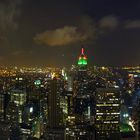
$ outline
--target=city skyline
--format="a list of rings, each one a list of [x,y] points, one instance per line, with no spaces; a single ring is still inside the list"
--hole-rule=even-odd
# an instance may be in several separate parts
[[[126,2],[120,0],[116,1],[106,0],[95,1],[89,0],[79,0],[75,2],[74,0],[68,1],[61,0],[59,3],[54,0],[48,1],[50,0],[41,1],[33,0],[27,1],[29,0],[2,0],[0,4],[0,64],[7,66],[15,65],[20,66],[69,66],[73,64],[77,64],[77,61],[81,47],[85,47],[85,52],[88,57],[88,64],[102,66],[102,65],[109,66],[133,66],[140,65],[139,61],[140,57],[139,54],[140,50],[139,47],[140,43],[139,39],[140,31],[140,12],[139,5],[140,7],[140,2],[135,0],[133,2],[129,0]]]
[[[124,140],[128,138],[135,140],[139,140],[140,120],[139,116],[140,90],[140,67],[98,67],[96,66],[88,67],[88,58],[82,47],[76,66],[75,64],[70,68],[62,67],[64,68],[48,67],[43,68],[39,67],[0,67],[0,138],[6,140],[10,139],[13,140],[18,140],[22,139],[29,140],[36,139],[41,140],[106,140],[104,139],[113,140]]]

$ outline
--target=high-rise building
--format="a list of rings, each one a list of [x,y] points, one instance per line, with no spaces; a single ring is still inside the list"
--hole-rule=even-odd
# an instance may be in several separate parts
[[[6,110],[7,114],[6,112],[6,120],[12,124],[19,124],[17,123],[21,122],[22,118],[21,112],[21,108],[18,107],[15,103],[11,102],[9,102],[9,103]]]
[[[4,120],[4,111],[5,113],[4,107],[4,103],[5,97],[4,99],[4,94],[0,93],[0,120]]]
[[[73,102],[74,112],[75,117],[71,116],[69,118],[70,120],[71,118],[74,123],[74,127],[69,127],[69,131],[71,131],[70,136],[77,140],[79,139],[84,140],[89,140],[91,139],[90,130],[86,129],[91,127],[91,116],[93,115],[91,109],[93,107],[92,103],[93,105],[94,100],[92,100],[93,92],[93,86],[92,84],[90,75],[88,73],[87,62],[87,58],[85,54],[84,55],[84,50],[82,47],[81,54],[78,60],[78,67],[77,72],[74,77],[73,88],[73,98],[74,104]]]
[[[21,123],[22,123],[22,112],[23,114],[22,110],[23,112],[23,107],[26,102],[26,91],[25,90],[21,90],[15,89],[17,90],[12,90],[11,93],[11,98],[10,102],[13,103],[12,105],[11,103],[12,107],[11,105],[10,107],[10,103],[8,107],[10,108],[7,110],[11,111],[9,110],[13,111],[11,110],[13,106],[14,107],[14,105],[13,105],[14,103],[17,109],[18,109],[18,113],[16,114],[15,112],[15,115],[18,115],[18,122]],[[12,116],[12,113],[11,114]]]
[[[112,87],[114,88],[97,88],[96,93],[96,115],[95,119],[96,131],[96,140],[115,140],[120,140],[120,92],[119,88],[118,88]]]
[[[7,93],[0,93],[0,119],[1,121],[5,120],[6,116],[6,111],[8,103],[10,99],[10,95]]]
[[[64,85],[62,81],[60,80],[62,79],[56,78],[54,77],[53,79],[49,81],[49,85],[48,102],[48,123],[47,134],[47,138],[52,140],[53,139],[63,140],[64,138],[64,123],[63,116],[64,118],[63,113],[63,108],[61,108],[60,100],[62,92],[63,92],[63,87]]]
[[[92,105],[94,101],[92,97],[93,97],[94,91],[94,86],[93,84],[91,75],[88,74],[87,63],[87,58],[84,53],[84,49],[82,47],[80,58],[79,56],[78,64],[79,68],[78,69],[77,74],[74,78],[74,85],[73,89],[74,95],[74,106],[75,114],[76,114],[81,117],[81,118],[85,123],[86,121],[90,122],[90,118],[92,114],[91,112],[91,108],[93,107]]]
[[[28,136],[30,132],[30,136],[37,138],[40,138],[41,134],[42,136],[44,131],[45,131],[45,127],[47,120],[47,94],[44,88],[44,85],[42,75],[41,77],[32,79],[32,81],[30,85],[28,86],[27,91],[27,102],[23,108],[23,116],[22,114],[23,124],[21,125],[22,131],[23,134],[24,132],[24,135]]]
[[[49,120],[48,124],[51,129],[52,127],[52,129],[61,127],[63,124],[63,118],[62,109],[60,107],[60,100],[61,88],[61,84],[60,80],[59,80],[55,78],[54,79],[50,81],[50,91],[48,95],[48,120],[49,118],[48,122]]]
[[[10,123],[19,124],[17,123],[22,123],[22,114],[23,106],[25,105],[26,101],[26,93],[25,82],[22,77],[16,77],[16,79],[15,77],[11,83],[12,85],[9,93],[10,95],[10,100],[6,109],[7,113],[6,114],[6,120],[10,122]]]

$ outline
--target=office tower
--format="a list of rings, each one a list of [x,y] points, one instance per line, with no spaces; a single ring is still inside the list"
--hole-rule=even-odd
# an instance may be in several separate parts
[[[12,108],[13,107],[15,106],[16,109],[17,107],[18,113],[14,115],[18,115],[18,122],[21,123],[22,123],[22,113],[23,107],[26,102],[26,91],[25,90],[21,90],[15,89],[17,90],[12,90],[10,96],[11,94],[11,100],[10,98],[11,105],[10,103],[8,107],[10,108],[8,110],[10,111]]]
[[[32,103],[27,103],[29,104],[25,104],[23,107],[23,111],[22,115],[23,113],[22,117],[23,123],[28,125],[32,123],[34,118],[36,117],[35,113],[36,109],[35,111],[35,105]]]
[[[81,54],[79,57],[78,64],[78,68],[77,73],[74,78],[73,90],[74,94],[75,113],[81,115],[82,115],[82,114],[84,111],[85,108],[84,105],[85,107],[84,103],[85,105],[84,101],[85,103],[88,97],[89,99],[89,93],[86,91],[88,91],[87,87],[88,89],[88,81],[87,66],[87,58],[84,53],[84,49],[82,47]]]
[[[114,88],[115,87],[111,88],[97,88],[96,93],[96,117],[95,121],[96,129],[96,140],[113,140],[120,140],[120,93],[119,88]]]
[[[21,114],[19,114],[19,109],[20,111],[21,113],[21,108],[20,110],[19,108],[15,103],[11,102],[9,102],[9,103],[6,110],[7,114],[6,112],[6,121],[10,122],[12,124],[18,124],[19,122],[20,120],[21,122],[22,117],[21,119]]]
[[[44,87],[43,79],[42,77],[40,78],[36,78],[32,80],[32,84],[30,84],[27,88],[27,101],[29,104],[33,103],[34,109],[34,113],[35,111],[34,115],[37,117],[39,117],[42,116],[45,120],[46,116],[47,102],[47,98],[46,91]]]
[[[43,120],[40,118],[35,118],[32,125],[32,137],[36,138],[40,138],[41,136],[42,134],[43,136],[44,129]]]
[[[8,103],[10,99],[10,95],[7,93],[0,93],[0,119],[1,121],[5,120],[6,116],[6,111]]]
[[[4,120],[5,109],[4,106],[5,98],[3,93],[0,93],[0,120]]]
[[[16,104],[17,106],[21,106],[25,104],[26,102],[26,91],[25,90],[21,90],[15,89],[16,90],[12,90],[10,94],[11,95],[11,99],[10,102],[12,102]]]
[[[6,114],[6,120],[13,124],[13,123],[15,124],[22,123],[22,111],[23,107],[26,102],[26,93],[25,82],[21,76],[18,77],[14,78],[13,78],[11,83],[11,87],[9,92],[10,98],[10,100],[6,109],[7,113]]]
[[[35,109],[34,108],[34,104],[32,103],[28,104],[30,103],[26,104],[23,106],[22,120],[22,124],[21,122],[20,126],[22,134],[24,137],[28,137],[33,135],[33,127],[35,116],[34,115]]]
[[[63,89],[64,84],[62,79],[54,77],[54,78],[49,81],[49,85],[48,102],[48,125],[47,134],[47,138],[52,140],[54,139],[63,140],[64,138],[64,122],[63,118],[64,118],[63,112],[63,108],[61,108],[61,103],[60,105],[61,97],[61,96],[63,92],[64,87]]]
[[[91,110],[93,110],[90,108],[96,108],[92,105],[94,101],[92,97],[93,95],[94,89],[93,87],[91,75],[88,74],[87,62],[87,58],[84,53],[84,49],[82,47],[81,54],[78,60],[78,67],[77,72],[74,77],[73,88],[73,98],[74,104],[73,102],[74,112],[75,118],[72,117],[72,118],[74,122],[75,127],[74,127],[72,135],[70,133],[70,135],[74,137],[72,138],[79,139],[87,140],[91,139],[91,135],[89,133],[90,130],[86,129],[91,127],[91,117],[93,114]],[[70,117],[69,119],[71,119]]]
[[[75,114],[76,114],[82,118],[79,120],[83,120],[83,122],[90,122],[91,118],[94,114],[93,113],[94,108],[95,110],[94,103],[94,93],[95,89],[92,76],[88,73],[87,62],[87,58],[84,53],[84,49],[82,47],[80,58],[79,56],[78,64],[78,68],[77,73],[74,78],[73,90],[74,94],[74,106]]]
[[[27,137],[32,136],[34,138],[40,138],[44,131],[44,121],[42,116],[42,118],[38,116],[36,116],[36,115],[35,111],[36,113],[35,105],[32,103],[30,104],[25,105],[23,109],[23,113],[22,117],[23,123],[20,124],[21,130],[23,135]]]
[[[52,128],[58,128],[62,126],[63,125],[63,121],[62,117],[63,119],[62,109],[60,107],[60,95],[62,91],[61,86],[61,81],[55,78],[54,79],[50,81],[50,91],[48,95],[48,111],[49,127]]]
[[[72,93],[71,88],[68,88],[68,91],[66,92],[67,98],[67,104],[68,114],[66,120],[65,136],[65,140],[73,140],[74,139],[75,127],[75,116],[73,106],[73,91]]]
[[[23,116],[22,114],[23,124],[21,125],[22,131],[23,134],[24,132],[24,135],[28,136],[30,132],[30,136],[34,137],[35,138],[40,138],[43,133],[45,129],[44,126],[46,125],[47,119],[47,96],[45,92],[44,85],[42,81],[42,77],[37,77],[33,79],[30,85],[28,86],[27,91],[27,99],[28,99],[26,104],[24,105],[23,110]]]

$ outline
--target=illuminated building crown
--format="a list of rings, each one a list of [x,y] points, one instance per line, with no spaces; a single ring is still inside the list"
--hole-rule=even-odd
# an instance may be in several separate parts
[[[78,65],[83,66],[87,65],[87,58],[84,53],[84,48],[82,48],[81,53],[80,57],[79,55]]]

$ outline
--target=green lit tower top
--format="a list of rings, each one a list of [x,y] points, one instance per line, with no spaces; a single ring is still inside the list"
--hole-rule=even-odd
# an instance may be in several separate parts
[[[81,66],[86,66],[87,64],[87,58],[84,53],[84,48],[82,48],[81,51],[81,55],[79,56],[78,65]]]

